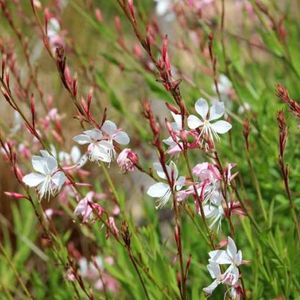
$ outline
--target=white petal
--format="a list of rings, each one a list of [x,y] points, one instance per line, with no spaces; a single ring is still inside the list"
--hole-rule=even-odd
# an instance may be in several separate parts
[[[171,113],[175,122],[171,124],[173,125],[172,126],[173,130],[177,130],[177,131],[181,130],[183,126],[182,125],[182,118],[181,114],[176,114],[172,112]]]
[[[114,134],[116,132],[117,128],[116,124],[113,122],[109,120],[106,120],[103,124],[101,128],[101,130],[110,136]]]
[[[207,268],[212,278],[215,279],[221,276],[221,272],[220,267],[217,263],[209,263],[207,266]]]
[[[71,153],[70,153],[73,163],[75,163],[79,161],[81,157],[81,153],[79,148],[77,146],[73,146],[71,150]]]
[[[207,294],[209,294],[209,295],[213,293],[213,292],[220,283],[218,280],[216,280],[212,282],[208,287],[204,288],[203,287],[203,291]]]
[[[32,161],[33,169],[38,172],[42,174],[46,174],[47,170],[46,165],[46,158],[39,156],[34,155],[33,157],[32,155]]]
[[[197,117],[193,115],[190,115],[187,120],[188,127],[191,129],[195,129],[201,126],[202,124],[203,126],[203,122]]]
[[[22,179],[23,182],[30,187],[35,187],[42,183],[44,181],[45,177],[46,176],[36,173],[31,173],[29,174],[24,176]]]
[[[52,178],[53,183],[59,188],[57,189],[60,189],[64,183],[66,179],[66,177],[64,173],[60,171],[56,173],[55,173]]]
[[[229,122],[221,120],[216,122],[210,125],[212,129],[216,132],[220,134],[223,134],[229,131],[232,127],[232,126]]]
[[[210,121],[218,119],[224,115],[225,109],[224,104],[225,103],[217,101],[219,102],[214,103],[210,109],[210,114],[209,119]]]
[[[47,174],[50,174],[56,171],[57,169],[57,165],[58,167],[56,159],[52,156],[50,156],[44,159],[46,159],[46,164]]]
[[[230,258],[225,250],[214,250],[209,252],[210,259],[209,260],[210,262],[214,262],[220,264],[231,264],[232,262],[231,258]]]
[[[170,169],[170,171],[169,176],[174,179],[175,182],[178,176],[178,169],[176,165],[172,160],[169,165]],[[169,170],[168,171],[169,173]]]
[[[120,131],[115,134],[114,135],[113,139],[118,143],[122,145],[126,145],[129,144],[130,140],[130,139],[126,132],[122,131]]]
[[[80,134],[74,137],[73,138],[74,141],[81,145],[91,143],[92,141],[90,137],[88,135],[84,134]]]
[[[159,182],[158,182],[149,187],[147,194],[151,197],[158,198],[162,197],[167,194],[170,189],[169,185],[165,183]]]
[[[227,251],[228,254],[233,260],[237,254],[237,248],[233,239],[229,237],[228,236],[228,240]]]
[[[153,166],[156,171],[158,176],[163,179],[167,179],[167,178],[163,169],[160,162],[157,162],[153,163]]]
[[[208,104],[206,100],[202,98],[201,98],[199,99],[198,99],[195,105],[195,109],[197,112],[202,118],[204,120],[206,119],[209,108],[208,109]]]
[[[84,134],[88,135],[93,141],[97,141],[101,139],[102,139],[103,135],[100,129],[96,128],[90,130],[84,131]]]

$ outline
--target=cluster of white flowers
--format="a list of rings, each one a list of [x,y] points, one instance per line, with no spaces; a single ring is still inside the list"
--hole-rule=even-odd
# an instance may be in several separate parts
[[[66,180],[65,174],[62,168],[58,166],[58,160],[61,165],[70,164],[74,164],[75,167],[79,168],[83,166],[88,158],[92,161],[101,161],[109,163],[116,157],[116,152],[114,146],[114,142],[124,145],[128,144],[130,140],[127,133],[117,128],[116,124],[112,121],[106,120],[99,130],[97,128],[85,131],[81,134],[74,137],[73,140],[81,145],[88,144],[87,153],[82,156],[78,146],[73,146],[70,153],[64,152],[57,152],[53,145],[50,146],[50,153],[45,150],[40,150],[41,156],[32,156],[32,162],[33,168],[36,172],[24,176],[23,181],[27,186],[37,188],[40,198],[49,198],[56,195],[62,188]]]

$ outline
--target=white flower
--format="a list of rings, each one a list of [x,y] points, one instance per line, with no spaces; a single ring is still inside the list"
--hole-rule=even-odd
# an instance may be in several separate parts
[[[115,158],[116,154],[113,143],[113,141],[123,145],[129,144],[130,140],[127,134],[123,131],[117,128],[116,124],[111,121],[106,120],[100,129],[97,128],[85,131],[81,134],[74,137],[73,140],[81,145],[85,144],[89,144],[88,149],[88,156],[91,161],[101,161],[109,163]]]
[[[156,12],[158,16],[163,16],[167,14],[170,10],[172,6],[172,0],[154,0],[156,3]]]
[[[60,25],[57,19],[53,17],[48,20],[47,29],[47,35],[50,40],[55,38],[59,33],[61,28],[60,29]]]
[[[164,182],[158,182],[149,187],[147,193],[149,196],[154,198],[158,198],[156,206],[156,208],[160,208],[166,205],[172,193],[172,192],[171,188],[169,184]],[[178,177],[178,171],[177,167],[173,161],[172,160],[168,166],[166,166],[166,167],[169,179],[170,179],[173,185],[172,187],[174,191],[180,191],[185,182],[185,177],[181,176]],[[153,165],[159,177],[167,181],[167,177],[160,163],[154,163]]]
[[[234,267],[238,266],[242,264],[242,254],[241,250],[238,251],[236,246],[234,240],[229,237],[228,238],[227,250],[218,250],[210,251],[209,254],[210,257],[209,262],[214,262],[220,264],[229,264]]]
[[[65,174],[61,171],[59,171],[58,166],[56,159],[45,150],[40,150],[42,156],[32,156],[32,162],[33,168],[36,172],[25,175],[22,179],[24,183],[30,187],[36,187],[41,198],[45,197],[49,199],[49,198],[57,193],[62,187],[66,179]]]
[[[195,109],[197,113],[201,116],[201,119],[194,115],[189,116],[187,121],[189,128],[194,129],[201,127],[201,131],[200,136],[205,135],[209,137],[213,141],[214,138],[219,139],[218,134],[223,134],[229,131],[232,127],[232,125],[226,121],[220,120],[215,122],[211,122],[218,119],[223,116],[225,112],[224,103],[222,102],[217,102],[212,105],[209,110],[208,104],[206,100],[201,98],[195,103]]]
[[[239,272],[238,268],[230,266],[223,274],[221,272],[219,264],[218,264],[214,262],[210,262],[207,268],[211,276],[214,280],[208,287],[204,288],[203,289],[204,292],[208,294],[212,294],[216,287],[220,284],[225,284],[230,286],[234,286],[237,282],[239,277]]]
[[[230,94],[232,88],[232,84],[228,77],[226,75],[222,74],[219,76],[218,85],[218,89],[220,94],[224,96],[228,96],[228,94]],[[215,85],[213,85],[213,90],[216,91]]]
[[[203,206],[204,214],[206,218],[211,220],[211,222],[209,227],[212,228],[216,227],[218,232],[220,229],[222,220],[224,216],[224,210],[222,204],[222,200],[223,198],[221,193],[217,191],[213,191],[211,195],[208,202]]]

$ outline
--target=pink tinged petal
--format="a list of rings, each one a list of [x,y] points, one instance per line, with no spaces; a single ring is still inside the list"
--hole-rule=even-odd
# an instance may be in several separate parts
[[[149,187],[147,194],[151,197],[155,198],[159,198],[163,197],[169,192],[170,188],[168,184],[160,182],[158,182]]]
[[[210,113],[209,120],[210,121],[218,119],[223,116],[225,111],[224,104],[223,102],[215,102],[210,109]]]
[[[92,142],[91,138],[87,135],[83,134],[80,134],[78,135],[74,137],[73,136],[73,141],[74,141],[81,145],[87,144]]]
[[[212,262],[220,264],[231,264],[232,262],[231,258],[230,258],[225,250],[213,250],[215,251],[210,251],[209,254],[210,258],[209,261]]]
[[[208,104],[206,100],[202,98],[201,98],[199,99],[198,99],[195,105],[195,109],[196,111],[202,118],[204,120],[206,119],[208,112],[209,109]]]
[[[110,136],[114,134],[116,132],[117,128],[116,124],[113,122],[109,120],[106,120],[103,124],[101,128],[101,130],[105,133]]]
[[[66,177],[64,173],[60,171],[56,173],[52,176],[52,180],[55,185],[60,189],[63,185],[66,179]]]
[[[31,174],[25,175],[22,179],[22,180],[27,186],[31,187],[35,187],[42,183],[45,180],[45,176],[37,173],[29,173]]]
[[[212,129],[216,132],[220,134],[223,134],[229,131],[232,127],[232,126],[229,122],[221,120],[216,122],[210,125]]]
[[[195,129],[203,125],[203,122],[197,117],[193,115],[190,115],[187,120],[188,127],[191,129]]]
[[[220,283],[220,281],[218,280],[214,280],[208,287],[204,288],[203,287],[203,291],[207,294],[209,294],[209,295],[213,293],[213,292]]]
[[[126,132],[122,131],[120,131],[116,133],[113,137],[114,140],[118,143],[122,145],[126,145],[129,144],[130,140],[130,139]]]

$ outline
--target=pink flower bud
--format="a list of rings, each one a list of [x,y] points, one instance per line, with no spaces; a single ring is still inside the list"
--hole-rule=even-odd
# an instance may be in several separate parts
[[[101,10],[98,8],[96,8],[95,11],[95,15],[98,22],[102,23],[103,21],[103,16]]]
[[[125,172],[130,171],[130,172],[134,171],[135,167],[135,163],[136,165],[138,162],[138,158],[137,154],[130,149],[129,148],[125,148],[119,155],[117,159],[117,162],[122,171]]]

